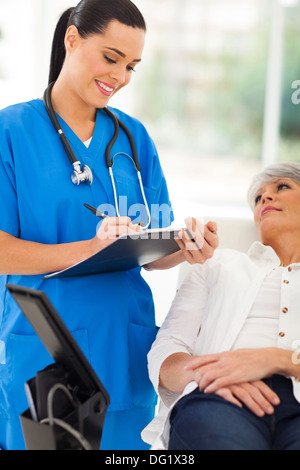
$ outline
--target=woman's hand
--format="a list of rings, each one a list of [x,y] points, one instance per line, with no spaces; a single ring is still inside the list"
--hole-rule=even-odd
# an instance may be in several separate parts
[[[100,250],[105,248],[115,241],[119,236],[126,234],[132,234],[140,232],[143,228],[139,225],[133,224],[129,217],[106,217],[98,226],[97,235],[91,240],[92,246],[92,251],[95,253]]]
[[[274,412],[274,406],[279,405],[279,397],[260,379],[270,376],[276,372],[276,364],[278,360],[279,349],[275,348],[266,348],[264,349],[244,349],[203,356],[196,356],[187,363],[185,367],[186,371],[193,371],[200,390],[206,393],[213,393],[241,407],[244,403],[253,413],[260,417]]]
[[[274,412],[274,406],[279,405],[279,397],[272,391],[270,387],[261,380],[247,381],[217,388],[213,393],[240,407],[244,405],[250,409],[255,414],[260,417]],[[191,368],[191,363],[196,363],[202,356],[196,356],[192,359],[190,355],[186,353],[174,353],[165,359],[160,368],[160,386],[177,393],[182,393],[187,384],[194,381],[198,383],[197,368]]]
[[[219,241],[217,233],[217,226],[215,222],[209,222],[204,226],[200,221],[195,218],[189,218],[185,219],[186,227],[179,235],[177,240],[176,240],[185,258],[190,264],[194,264],[198,263],[203,264],[208,259],[212,257],[216,248],[218,247]]]
[[[199,388],[207,393],[213,393],[222,388],[230,385],[234,385],[250,381],[250,382],[270,376],[277,372],[279,362],[280,349],[276,348],[266,348],[262,349],[241,349],[234,351],[227,351],[220,353],[195,357],[188,362],[185,367],[187,371],[194,370]]]
[[[217,388],[213,393],[240,407],[244,405],[250,409],[255,414],[260,417],[274,412],[274,406],[279,405],[279,397],[272,391],[270,387],[261,380],[247,381]],[[182,393],[187,384],[194,381],[198,383],[199,376],[197,368],[191,368],[191,363],[196,363],[202,356],[196,356],[192,358],[188,353],[174,353],[165,359],[160,368],[160,386],[177,393]]]
[[[186,229],[183,229],[177,236],[176,241],[180,249],[176,252],[172,254],[155,261],[144,266],[145,269],[150,270],[158,270],[169,269],[180,264],[185,261],[187,261],[191,264],[201,263],[202,264],[208,259],[212,257],[219,243],[217,232],[217,226],[215,222],[209,222],[204,226],[196,218],[189,218],[185,220],[186,224]]]
[[[218,389],[215,394],[240,407],[244,405],[259,417],[263,417],[266,414],[274,414],[274,406],[277,406],[280,402],[279,398],[275,392],[264,382],[259,380],[260,381],[247,382]]]

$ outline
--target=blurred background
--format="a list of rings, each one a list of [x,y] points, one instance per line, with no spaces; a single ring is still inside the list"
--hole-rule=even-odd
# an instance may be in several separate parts
[[[246,199],[247,188],[253,177],[263,166],[276,161],[300,161],[299,117],[300,105],[292,96],[300,86],[300,3],[295,0],[135,0],[145,17],[148,27],[147,40],[142,63],[137,68],[130,85],[114,97],[110,104],[140,119],[145,125],[156,144],[167,180],[176,218],[175,225],[180,226],[186,216],[211,216],[224,215],[251,216]],[[60,14],[67,8],[78,3],[70,0],[0,0],[0,108],[19,102],[41,97],[47,84],[50,52],[53,32]],[[145,277],[152,287],[156,304],[158,325],[166,314],[176,289],[177,268],[161,273],[145,273]]]

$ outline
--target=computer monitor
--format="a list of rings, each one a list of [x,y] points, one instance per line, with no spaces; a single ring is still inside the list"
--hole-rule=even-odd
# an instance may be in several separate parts
[[[97,395],[97,411],[101,419],[99,422],[100,428],[103,424],[105,414],[110,401],[109,395],[102,383],[68,329],[55,309],[46,294],[41,291],[11,284],[7,284],[7,288],[34,329],[44,345],[57,364],[63,368],[67,375],[71,387],[78,389],[78,394],[86,400]],[[94,429],[95,421],[95,415],[91,419]],[[96,412],[94,409],[92,413]]]

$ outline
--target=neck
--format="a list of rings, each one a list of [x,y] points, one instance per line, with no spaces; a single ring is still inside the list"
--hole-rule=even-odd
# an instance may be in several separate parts
[[[275,240],[264,241],[264,244],[269,245],[273,248],[280,260],[280,264],[283,266],[287,266],[293,263],[300,263],[300,251],[299,234],[296,239],[289,234],[283,234],[278,235]]]
[[[64,86],[64,81],[59,77],[56,83],[54,84],[51,95],[51,99],[53,108],[77,135],[82,141],[86,141],[93,135],[95,124],[97,110],[93,107],[89,106],[68,86]]]
[[[296,254],[297,253],[292,254],[288,254],[284,253],[279,256],[280,260],[280,266],[288,266],[291,264],[300,262],[300,253]]]

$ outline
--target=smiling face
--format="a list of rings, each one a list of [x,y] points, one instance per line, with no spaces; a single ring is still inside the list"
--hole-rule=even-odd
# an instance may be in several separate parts
[[[107,105],[110,98],[118,91],[129,83],[133,72],[136,66],[141,60],[145,37],[145,31],[141,29],[129,27],[115,20],[109,23],[106,31],[102,34],[93,34],[84,39],[80,36],[75,26],[69,26],[65,37],[66,57],[62,72],[64,80],[72,94],[72,98],[77,101],[77,105],[81,105],[96,108],[101,108]]]
[[[300,232],[300,185],[291,179],[287,178],[279,179],[277,178],[270,182],[263,184],[257,192],[255,198],[254,219],[261,242],[272,246],[276,238],[288,231],[290,235],[295,234],[295,238],[299,240]]]

